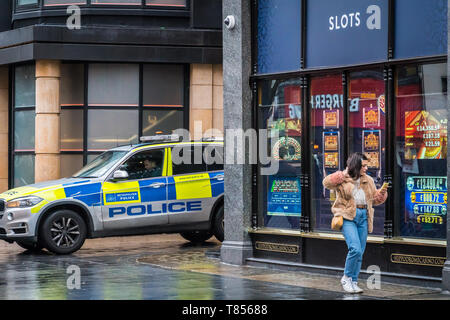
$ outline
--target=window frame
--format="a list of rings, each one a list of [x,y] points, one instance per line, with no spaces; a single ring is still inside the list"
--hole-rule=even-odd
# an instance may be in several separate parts
[[[19,13],[29,11],[35,11],[37,8],[40,12],[47,10],[57,10],[66,9],[70,5],[76,5],[83,9],[84,8],[102,9],[103,8],[107,9],[110,8],[121,8],[130,10],[137,9],[160,11],[162,10],[167,11],[180,10],[184,11],[189,12],[191,8],[191,0],[186,0],[186,6],[176,5],[163,5],[155,5],[147,4],[147,0],[139,0],[139,3],[134,4],[106,3],[105,4],[99,3],[93,3],[93,0],[68,0],[75,2],[71,4],[63,3],[65,4],[56,4],[46,5],[44,0],[36,0],[36,3],[24,5],[19,5],[19,0],[13,0],[13,13]]]
[[[82,61],[62,61],[63,64],[79,64],[83,70],[83,77],[84,81],[83,88],[83,104],[74,104],[60,105],[61,110],[70,109],[83,111],[83,130],[82,134],[83,140],[83,146],[81,150],[60,151],[61,155],[83,155],[83,166],[87,165],[89,156],[99,156],[104,151],[88,151],[88,110],[137,110],[138,114],[138,128],[137,133],[139,137],[143,135],[143,129],[142,120],[144,107],[143,104],[143,65],[146,63],[136,63],[139,67],[139,104],[135,107],[122,107],[112,106],[93,107],[88,105],[89,64],[94,63],[103,63],[100,61],[94,61],[90,62]],[[14,187],[14,158],[15,154],[31,155],[35,156],[35,150],[16,152],[14,149],[15,138],[14,140],[15,102],[15,67],[30,64],[28,63],[19,63],[11,66],[9,70],[10,78],[9,94],[10,98],[9,102],[11,111],[9,114],[9,151],[8,188]],[[190,75],[190,68],[189,64],[181,64],[183,67],[183,107],[176,107],[175,110],[181,110],[183,113],[182,129],[189,129],[189,97]],[[167,111],[171,108],[163,107],[145,107],[146,109]],[[35,107],[22,107],[17,109],[21,111],[31,110],[35,110]],[[123,63],[129,64],[127,61]],[[139,140],[136,144],[140,144]],[[34,61],[33,65],[35,69]]]

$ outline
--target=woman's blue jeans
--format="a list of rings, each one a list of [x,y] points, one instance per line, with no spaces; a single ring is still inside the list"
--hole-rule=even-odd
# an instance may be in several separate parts
[[[344,219],[343,222],[342,231],[348,248],[348,252],[346,260],[344,274],[356,282],[361,269],[363,255],[365,250],[368,233],[367,216],[367,209],[356,209],[356,217],[352,221]]]

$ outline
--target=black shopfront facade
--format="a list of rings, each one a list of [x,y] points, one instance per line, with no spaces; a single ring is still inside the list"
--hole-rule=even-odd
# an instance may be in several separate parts
[[[382,275],[411,280],[441,281],[442,268],[446,260],[447,198],[447,0],[350,0],[346,1],[314,0],[282,1],[256,0],[252,2],[252,70],[251,83],[253,107],[253,128],[267,129],[269,153],[279,166],[278,173],[271,175],[261,175],[261,165],[254,166],[252,224],[249,232],[253,247],[253,256],[246,261],[252,265],[272,265],[324,270],[332,273],[343,271],[347,249],[342,233],[331,230],[331,206],[335,196],[322,186],[324,176],[346,168],[346,159],[352,152],[364,152],[369,159],[369,172],[379,189],[384,182],[390,182],[388,201],[375,209],[373,234],[369,234],[362,269],[379,268]]]

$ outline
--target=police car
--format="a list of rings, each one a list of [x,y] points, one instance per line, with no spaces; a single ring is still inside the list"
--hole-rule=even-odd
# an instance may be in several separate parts
[[[141,137],[142,144],[117,147],[104,152],[70,178],[34,184],[13,189],[0,194],[0,238],[11,243],[15,242],[20,246],[28,250],[39,250],[45,248],[56,254],[67,254],[77,251],[83,244],[86,238],[159,233],[180,233],[182,237],[193,242],[202,242],[214,236],[220,241],[224,239],[223,219],[224,215],[223,206],[224,181],[223,162],[223,141],[214,139],[184,142],[176,135]]]

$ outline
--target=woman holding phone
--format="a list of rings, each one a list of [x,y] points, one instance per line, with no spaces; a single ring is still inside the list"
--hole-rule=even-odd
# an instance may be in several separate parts
[[[341,283],[345,291],[351,293],[360,293],[364,291],[357,284],[358,276],[361,269],[362,259],[366,244],[368,233],[372,233],[373,229],[373,219],[374,211],[373,206],[383,204],[387,198],[387,183],[385,183],[381,189],[377,190],[374,181],[370,176],[366,174],[368,167],[368,159],[363,153],[354,153],[347,159],[347,168],[343,171],[338,171],[325,177],[323,181],[324,188],[336,191],[336,199],[331,210],[334,217],[343,217],[342,232],[345,238],[348,249],[345,265],[344,274],[341,279]]]

